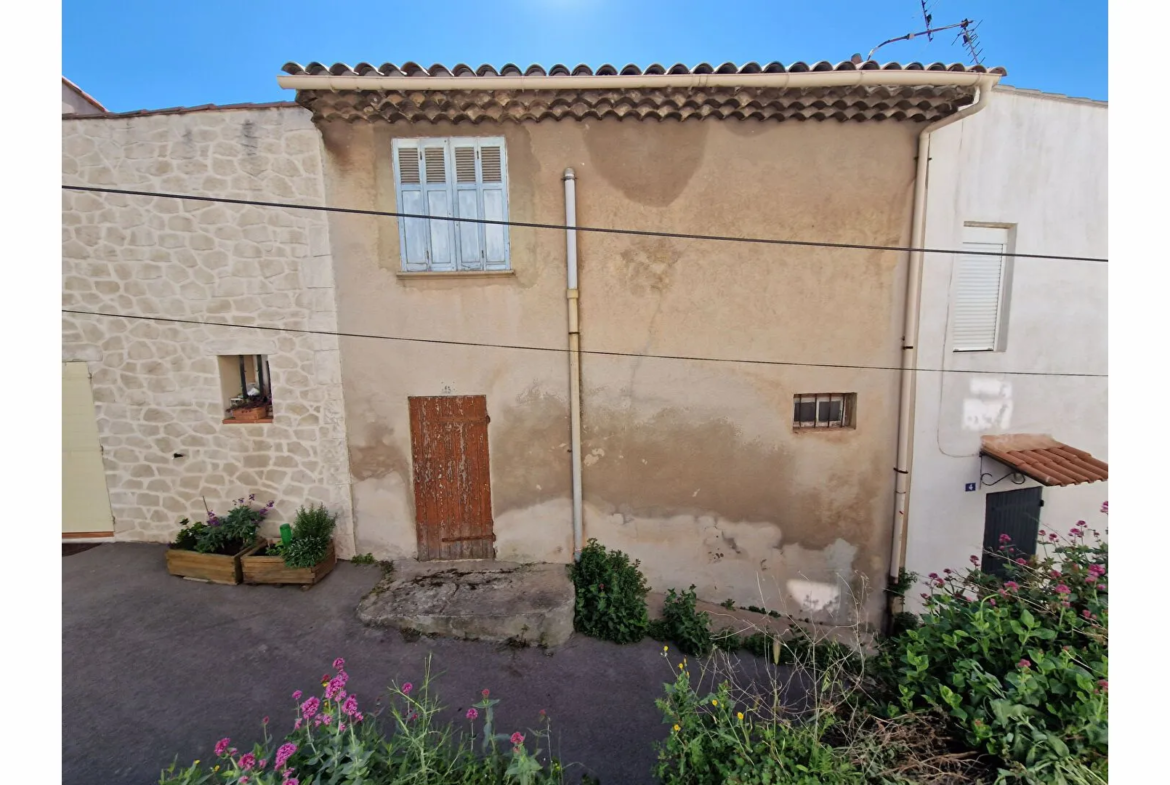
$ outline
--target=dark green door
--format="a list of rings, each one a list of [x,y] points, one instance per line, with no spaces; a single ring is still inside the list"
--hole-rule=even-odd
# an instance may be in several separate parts
[[[999,556],[1000,536],[1006,534],[1010,539],[1010,543],[1017,552],[1030,556],[1036,553],[1041,508],[1043,504],[1041,496],[1042,487],[1030,488],[986,494],[984,552],[981,568],[984,573],[1005,577],[1004,560]]]

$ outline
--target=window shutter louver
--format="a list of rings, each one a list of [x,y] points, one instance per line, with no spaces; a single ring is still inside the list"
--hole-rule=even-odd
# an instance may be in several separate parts
[[[988,253],[1003,254],[1007,251],[1006,230],[982,229],[973,234],[979,239],[969,239],[963,242],[963,250],[979,252],[980,255],[960,254],[956,261],[956,277],[952,325],[952,347],[954,351],[994,351],[998,349],[1003,315],[1001,311],[1004,298],[1005,272],[1005,257],[1001,255],[982,255]],[[994,233],[1003,233],[999,242]]]
[[[455,146],[454,151],[457,179],[457,184],[476,184],[476,151],[474,146]]]
[[[501,147],[494,145],[483,146],[481,150],[483,177],[483,183],[503,183],[502,174]]]

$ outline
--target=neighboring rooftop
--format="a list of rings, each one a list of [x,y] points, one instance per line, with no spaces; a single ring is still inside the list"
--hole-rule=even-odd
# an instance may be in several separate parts
[[[104,106],[66,77],[62,77],[63,94],[62,115],[87,115],[102,114],[107,111]]]
[[[529,121],[621,117],[661,120],[714,119],[879,121],[884,120],[928,122],[951,114],[973,98],[975,79],[958,76],[1006,75],[1005,69],[937,63],[820,62],[723,64],[626,66],[532,65],[525,69],[511,63],[502,67],[434,64],[429,69],[415,63],[356,64],[286,63],[281,83],[297,89],[297,102],[313,112],[314,120],[379,120],[416,123],[437,122]],[[751,84],[754,75],[799,75],[833,72],[847,77],[834,86],[801,87]],[[702,80],[688,85],[640,86],[634,83],[639,77],[710,76],[721,85]],[[494,90],[461,89],[450,81],[462,81],[516,79],[515,86],[495,86]],[[890,75],[889,83],[859,83],[848,80],[848,72],[877,72]],[[418,90],[386,85],[386,79],[418,80]],[[922,76],[919,84],[907,84],[906,74]],[[743,84],[731,84],[721,77],[744,77]]]
[[[1044,91],[1036,89],[1024,88],[1001,84],[996,85],[995,90],[1010,94],[1014,94],[1051,100],[1098,106],[1104,108],[1108,106],[1107,101],[1082,97],[1071,96],[1064,94]]]
[[[71,119],[122,119],[160,115],[184,114],[189,113],[215,111],[238,111],[289,108],[298,106],[296,102],[286,101],[256,103],[216,104],[207,104],[188,107],[181,106],[156,109],[146,109],[115,113],[110,111],[104,114],[84,115],[73,115]]]

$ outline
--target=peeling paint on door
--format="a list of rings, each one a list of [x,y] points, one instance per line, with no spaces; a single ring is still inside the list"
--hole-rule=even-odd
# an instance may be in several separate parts
[[[415,500],[419,559],[491,559],[495,556],[488,455],[486,396],[409,397],[411,423]]]

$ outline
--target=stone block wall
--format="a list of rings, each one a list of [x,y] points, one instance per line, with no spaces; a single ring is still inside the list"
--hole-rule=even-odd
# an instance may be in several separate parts
[[[63,361],[85,361],[90,371],[116,540],[161,541],[172,539],[181,518],[204,516],[204,506],[226,513],[232,499],[255,492],[258,501],[277,500],[266,531],[292,520],[298,505],[320,502],[339,514],[336,542],[341,556],[353,555],[353,532],[338,337],[322,335],[63,313]],[[240,325],[336,331],[337,317],[327,221],[322,213],[162,198],[63,191],[63,308],[104,313]],[[63,119],[63,183],[255,200],[324,203],[320,139],[305,110],[290,104],[267,107]],[[275,414],[271,424],[225,424],[218,355],[268,354]]]

